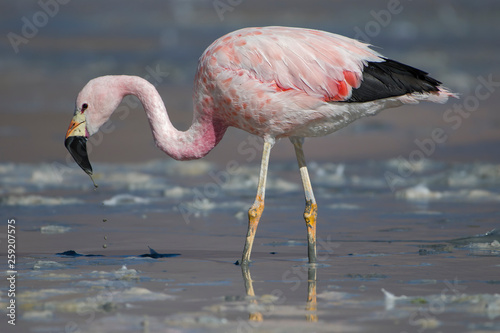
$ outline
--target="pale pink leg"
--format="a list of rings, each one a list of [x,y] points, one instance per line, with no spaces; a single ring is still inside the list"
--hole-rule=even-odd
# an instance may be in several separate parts
[[[247,235],[241,262],[242,265],[248,265],[254,240],[257,227],[264,208],[265,190],[269,160],[270,152],[274,142],[269,140],[264,142],[264,147],[259,178],[259,180],[256,198],[248,212],[249,220]]]
[[[310,181],[306,164],[302,147],[302,138],[289,138],[294,146],[299,167],[304,189],[306,205],[304,213],[304,218],[307,226],[308,244],[308,253],[309,263],[314,263],[317,261],[316,250],[316,229],[317,207],[316,201],[313,193],[312,186]]]

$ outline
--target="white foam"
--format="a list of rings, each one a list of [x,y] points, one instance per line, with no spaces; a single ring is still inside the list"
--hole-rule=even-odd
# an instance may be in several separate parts
[[[351,298],[353,294],[345,293],[346,292],[330,291],[325,291],[318,294],[317,293],[317,297],[331,302],[341,301],[345,299]]]
[[[345,203],[335,203],[337,204],[333,204],[327,205],[328,208],[336,210],[357,210],[362,208],[358,205]]]
[[[21,196],[11,195],[1,200],[0,203],[4,205],[11,206],[20,206],[43,205],[62,205],[77,204],[81,204],[83,201],[73,198],[51,197],[44,196],[38,195],[29,195]]]
[[[188,195],[192,192],[191,189],[186,188],[178,186],[175,186],[164,190],[163,194],[164,194],[165,197],[174,198],[181,198]]]
[[[115,206],[119,205],[136,204],[147,204],[151,203],[152,200],[148,198],[144,198],[128,194],[119,194],[114,196],[107,200],[104,200],[103,203],[106,206]]]
[[[413,200],[418,201],[439,200],[443,199],[473,201],[500,201],[500,194],[480,189],[465,189],[453,191],[431,191],[425,184],[417,184],[419,185],[402,190],[396,192],[396,197],[412,201]]]
[[[55,225],[45,225],[47,226],[42,226],[40,231],[41,231],[42,234],[56,234],[65,233],[72,229],[70,227]]]
[[[470,252],[475,255],[496,256],[500,255],[500,242],[497,240],[495,240],[490,243],[491,242],[479,243],[472,243],[468,245]]]
[[[44,260],[39,260],[34,264],[33,268],[34,270],[49,269],[58,269],[67,267],[65,265],[54,261]]]
[[[384,293],[385,299],[384,297],[385,303],[385,309],[388,311],[394,309],[397,301],[404,300],[408,299],[406,298],[408,297],[404,295],[400,296],[396,296],[393,294],[387,291],[383,288],[380,290]]]
[[[209,211],[214,209],[217,207],[216,203],[212,201],[207,198],[202,198],[202,199],[184,203],[187,207],[196,211]]]
[[[52,320],[54,316],[54,312],[49,310],[40,310],[42,311],[36,310],[28,310],[22,314],[22,319],[26,321],[48,321]]]
[[[448,177],[448,185],[452,187],[468,187],[484,185],[489,185],[496,184],[500,183],[500,165],[490,164],[476,164],[472,165],[465,165],[455,166],[455,167]]]
[[[61,181],[61,175],[57,173],[55,169],[47,165],[43,165],[38,168],[34,170],[31,174],[30,182],[39,185],[48,185],[59,184]]]
[[[409,200],[422,200],[437,199],[442,198],[440,194],[435,192],[431,192],[427,186],[423,184],[418,184],[416,186],[402,190],[396,192],[396,197],[401,198],[403,198]]]

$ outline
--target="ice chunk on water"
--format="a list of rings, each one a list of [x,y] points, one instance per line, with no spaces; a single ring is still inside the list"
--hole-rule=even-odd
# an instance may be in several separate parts
[[[135,280],[139,279],[139,274],[137,270],[133,269],[128,269],[125,264],[121,268],[111,272],[105,271],[93,271],[91,275],[96,276],[103,278],[115,279],[122,280]]]
[[[42,226],[40,231],[41,231],[42,234],[50,234],[65,233],[72,229],[71,228],[66,226],[52,225],[45,225],[47,226]]]
[[[422,184],[417,184],[419,185],[402,190],[396,192],[396,197],[405,199],[410,200],[423,200],[436,199],[440,199],[441,197],[440,193],[430,191],[426,185]]]
[[[385,308],[386,310],[390,310],[394,309],[396,302],[400,300],[404,300],[408,297],[404,295],[400,296],[396,296],[393,294],[387,291],[383,288],[380,290],[384,293],[385,299]]]
[[[473,243],[469,244],[469,249],[471,254],[475,255],[492,256],[496,256],[500,255],[500,242],[497,240],[492,241],[494,242],[488,243],[489,242],[483,243]]]
[[[65,265],[54,261],[44,260],[39,260],[34,264],[33,268],[34,270],[53,269],[57,269],[66,267]]]
[[[10,206],[18,206],[41,205],[58,205],[75,204],[79,204],[83,202],[78,199],[72,198],[52,197],[37,195],[30,195],[20,196],[12,195],[7,197],[0,200],[0,204]]]
[[[402,190],[396,192],[396,197],[409,200],[422,201],[446,199],[451,200],[471,200],[475,201],[479,200],[494,201],[500,201],[500,194],[485,190],[479,189],[465,189],[453,191],[431,191],[425,184],[417,184],[419,185]]]
[[[115,276],[120,279],[124,279],[137,278],[138,276],[138,271],[134,269],[128,269],[125,264],[119,269],[114,272],[114,274]]]
[[[188,202],[186,205],[196,210],[203,211],[208,211],[216,208],[216,203],[206,198],[203,198],[203,199],[191,202]]]
[[[30,181],[38,185],[52,185],[61,183],[61,174],[54,168],[48,165],[44,164],[33,170],[32,172]]]
[[[150,175],[143,173],[131,171],[126,172],[119,172],[111,173],[106,177],[106,181],[114,183],[126,183],[131,185],[136,184],[140,184],[149,183],[152,181],[152,177]]]
[[[351,298],[355,294],[350,294],[345,292],[331,291],[325,291],[318,294],[317,293],[317,297],[323,299],[327,301],[334,302],[340,301]]]
[[[54,312],[49,310],[40,310],[42,311],[36,310],[31,310],[24,312],[22,315],[22,319],[28,321],[48,321],[52,320],[54,316]]]
[[[483,184],[487,185],[496,184],[500,183],[500,165],[490,164],[477,164],[469,165],[465,164],[463,165],[459,165],[454,167],[452,171],[448,177],[448,185],[452,187],[463,186],[479,186]]]
[[[165,197],[174,198],[181,198],[191,193],[192,192],[191,189],[190,189],[183,187],[178,186],[174,186],[174,187],[166,189],[163,193]]]
[[[128,194],[118,194],[107,200],[103,200],[103,204],[107,206],[113,206],[127,204],[147,204],[151,203],[151,199],[147,198],[144,198]]]

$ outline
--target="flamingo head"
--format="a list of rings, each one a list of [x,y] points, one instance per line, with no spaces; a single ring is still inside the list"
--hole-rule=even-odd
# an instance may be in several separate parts
[[[66,148],[79,166],[92,178],[93,171],[88,157],[86,144],[89,137],[98,131],[98,130],[109,118],[121,101],[124,95],[120,92],[120,86],[115,78],[111,76],[104,76],[89,81],[79,94],[77,98],[75,112],[66,134],[65,143]]]
[[[83,104],[77,108],[66,134],[65,145],[67,149],[75,161],[87,174],[91,176],[93,172],[88,156],[86,145],[89,135],[86,124],[86,117],[85,112],[88,108],[88,104]]]

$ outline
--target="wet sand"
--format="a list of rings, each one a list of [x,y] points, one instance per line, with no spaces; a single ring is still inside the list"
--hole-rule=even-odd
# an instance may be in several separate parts
[[[132,99],[121,103],[127,112],[124,120],[115,114],[106,132],[95,136],[88,145],[99,189],[94,190],[89,178],[72,161],[62,143],[73,109],[75,96],[88,79],[99,75],[127,73],[149,78],[163,96],[174,126],[186,129],[191,121],[191,87],[197,58],[209,43],[224,33],[245,26],[280,24],[319,28],[351,36],[375,19],[369,12],[387,9],[387,1],[369,1],[339,7],[329,2],[245,2],[224,13],[221,21],[211,2],[121,3],[89,1],[84,10],[72,2],[60,8],[60,12],[15,54],[10,44],[1,44],[0,83],[0,210],[3,220],[16,219],[16,328],[8,324],[7,225],[0,232],[0,297],[0,332],[352,332],[381,331],[414,332],[500,332],[499,264],[500,238],[500,116],[498,112],[500,72],[497,64],[498,2],[486,1],[479,6],[463,0],[437,6],[434,2],[404,3],[404,8],[372,41],[383,54],[425,69],[461,96],[445,105],[419,104],[385,111],[376,117],[361,120],[328,137],[307,140],[304,147],[319,208],[318,227],[318,265],[307,265],[306,229],[302,218],[304,201],[292,147],[286,139],[277,143],[272,152],[265,211],[258,229],[249,272],[234,264],[240,258],[246,231],[246,212],[254,198],[262,143],[239,130],[230,129],[219,146],[201,161],[176,162],[155,148],[144,112]],[[41,9],[35,2],[19,1],[0,5],[0,20],[5,31],[20,33],[23,15],[29,19]],[[467,107],[473,110],[451,120],[449,110]],[[431,143],[435,129],[443,129],[446,139]],[[165,75],[155,79],[150,72],[158,69]],[[479,100],[477,90],[489,95]]]

